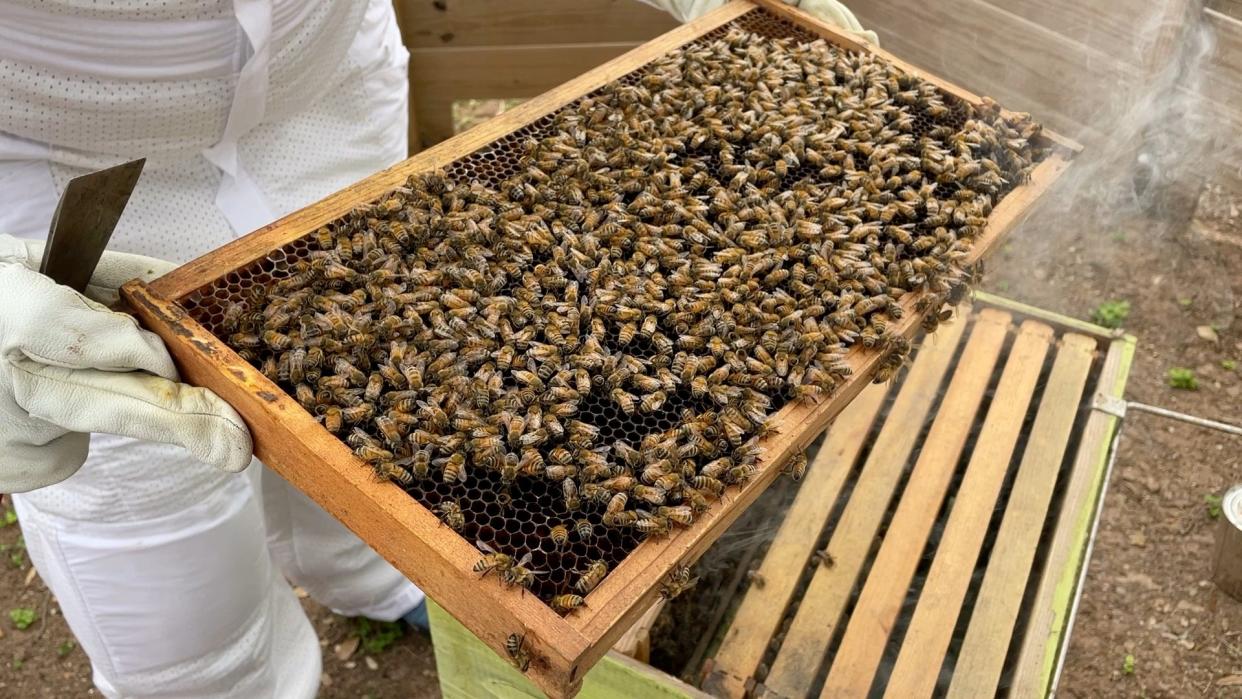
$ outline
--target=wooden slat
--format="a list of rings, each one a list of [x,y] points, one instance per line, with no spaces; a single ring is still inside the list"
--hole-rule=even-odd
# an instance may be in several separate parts
[[[1028,319],[1018,332],[952,506],[932,563],[885,691],[885,697],[896,699],[931,696],[977,561],[1043,365],[1055,333],[1051,327]]]
[[[449,94],[455,100],[471,98],[509,98],[532,97],[637,47],[636,42],[607,42],[603,43],[571,43],[492,47],[469,47],[449,49],[411,51],[411,88],[417,100],[420,93]]]
[[[642,42],[677,27],[677,22],[666,12],[631,0],[396,0],[394,4],[400,19],[403,41],[410,48],[551,44],[567,41],[583,43],[610,42]]]
[[[1237,19],[1213,10],[1207,10],[1202,14],[1215,39],[1215,45],[1210,55],[1199,66],[1202,71],[1196,78],[1195,84],[1201,94],[1235,113],[1242,112],[1242,19]]]
[[[893,516],[833,660],[821,697],[862,696],[867,694],[924,547],[989,383],[1009,329],[1010,315],[994,309],[984,309],[980,313]]]
[[[633,626],[628,629],[625,633],[613,646],[612,650],[647,664],[650,660],[650,637],[652,629],[658,617],[666,605],[666,600],[661,598],[646,611]]]
[[[1100,2],[1083,2],[1075,0],[986,0],[993,5],[1076,42],[1108,53],[1137,67],[1144,63],[1146,50],[1151,47],[1153,25],[1158,23],[1160,14],[1167,3],[1154,3],[1149,0],[1107,0]],[[1007,37],[998,34],[993,37],[979,37],[1002,42]],[[1186,0],[1174,0],[1182,3]]]
[[[1207,0],[1206,6],[1208,8],[1235,19],[1242,20],[1242,0]]]
[[[1115,417],[1100,411],[1093,411],[1087,420],[1074,458],[1073,469],[1065,488],[1055,532],[1048,546],[1046,562],[1031,608],[1025,635],[1014,666],[1015,672],[1011,684],[1011,697],[1045,696],[1053,678],[1057,654],[1067,635],[1067,614],[1072,605],[1092,523],[1098,515],[1108,455],[1119,420]],[[1097,384],[1097,393],[1114,398],[1122,398],[1135,348],[1135,338],[1128,336],[1110,343]],[[1077,353],[1086,352],[1086,342],[1076,341]]]
[[[491,652],[469,631],[433,602],[428,604],[428,610],[440,688],[444,699],[513,699],[517,697],[540,698],[542,694],[539,689],[504,659]],[[710,699],[707,695],[671,676],[614,651],[588,672],[582,682],[582,695],[591,699],[628,699],[635,697],[658,699]]]
[[[774,663],[764,682],[766,687],[778,696],[801,696],[807,692],[843,612],[891,498],[923,424],[935,400],[966,326],[965,320],[959,319],[925,340],[901,386],[827,546],[834,565],[816,570]]]
[[[749,587],[712,662],[712,672],[703,685],[714,696],[741,697],[781,620],[780,611],[787,607],[845,480],[857,459],[887,393],[887,385],[872,385],[864,390],[834,422],[808,469],[805,482],[787,511],[758,572],[764,584]]]
[[[1079,43],[980,0],[945,0],[911,3],[888,1],[855,3],[852,8],[864,26],[876,30],[884,47],[919,66],[978,93],[986,93],[1012,108],[1030,111],[1046,124],[1075,136],[1092,123],[1108,100],[1115,99],[1120,91],[1143,89],[1140,70],[1104,52]]]
[[[995,694],[1054,488],[1077,412],[1066,407],[1079,405],[1096,346],[1096,339],[1073,334],[1063,336],[1028,442],[1039,447],[1027,449],[1023,456],[957,660],[948,696],[966,699]],[[1034,610],[1046,609],[1049,614],[1063,614],[1066,608],[1034,605]],[[1048,570],[1061,570],[1056,561],[1049,559]]]

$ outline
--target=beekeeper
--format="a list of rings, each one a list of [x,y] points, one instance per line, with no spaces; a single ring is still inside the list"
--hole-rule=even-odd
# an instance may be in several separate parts
[[[422,592],[302,494],[252,459],[248,429],[232,408],[208,391],[181,384],[162,342],[125,315],[107,310],[122,282],[135,277],[151,278],[401,159],[407,153],[407,60],[390,3],[314,0],[150,1],[0,0],[0,233],[0,309],[0,492],[21,493],[13,497],[30,556],[92,664],[95,685],[107,697],[313,697],[320,679],[320,645],[286,578],[340,614],[416,621],[425,614]],[[136,157],[147,157],[145,170],[85,297],[36,273],[53,209],[68,179]],[[802,0],[803,7],[847,29],[861,30],[849,12],[831,0]],[[725,1],[645,0],[685,21]]]

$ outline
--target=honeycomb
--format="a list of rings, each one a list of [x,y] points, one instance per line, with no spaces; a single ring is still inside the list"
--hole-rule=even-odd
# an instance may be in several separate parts
[[[604,525],[605,504],[583,498],[580,510],[568,511],[558,483],[540,478],[523,478],[506,483],[496,471],[470,467],[466,481],[446,483],[436,479],[417,480],[402,486],[415,500],[435,512],[445,503],[459,503],[465,521],[459,532],[468,542],[477,542],[518,559],[530,555],[528,568],[539,571],[529,589],[543,601],[574,592],[574,583],[590,562],[603,561],[612,571],[645,537],[636,529]],[[265,288],[294,274],[293,265],[310,258],[318,246],[309,235],[269,254],[266,258],[186,295],[179,303],[202,325],[226,341],[225,312],[232,304],[245,304],[256,288]],[[636,446],[647,435],[677,427],[684,410],[704,411],[716,407],[706,399],[696,398],[684,387],[670,392],[664,406],[650,413],[628,415],[620,411],[605,391],[592,391],[582,401],[574,418],[599,429],[598,443],[608,445],[619,439]],[[601,93],[600,89],[491,143],[445,167],[444,177],[455,182],[476,182],[495,189],[522,171],[523,144],[554,135],[558,115]],[[688,47],[706,46],[739,28],[768,39],[786,38],[801,43],[816,41],[816,35],[757,9],[693,41]],[[948,112],[936,120],[920,114],[914,121],[912,132],[918,138],[936,127],[963,128],[971,108],[950,95],[942,94]],[[622,351],[640,358],[649,358],[657,352],[641,335]],[[819,170],[804,163],[790,170],[789,182],[816,179]],[[550,534],[558,524],[570,530],[567,545],[556,546]],[[621,84],[636,85],[649,70],[640,68],[617,80]],[[791,396],[787,388],[772,396],[771,413],[780,409]],[[621,351],[613,328],[606,343],[607,350]],[[719,161],[707,166],[712,178],[721,178]],[[939,191],[948,197],[957,186],[948,183]]]

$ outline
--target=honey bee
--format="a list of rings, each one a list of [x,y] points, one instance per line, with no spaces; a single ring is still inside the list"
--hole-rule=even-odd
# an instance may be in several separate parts
[[[640,410],[644,413],[652,413],[661,409],[667,400],[667,396],[664,391],[658,390],[654,392],[643,396],[639,406]]]
[[[460,531],[465,525],[465,520],[464,513],[459,503],[455,500],[444,500],[435,507],[435,511],[439,516],[442,522],[455,531]]]
[[[481,540],[476,540],[476,547],[485,554],[473,565],[473,572],[480,573],[480,577],[485,577],[494,570],[498,576],[504,575],[514,564],[514,560],[510,555],[500,553]]]
[[[594,589],[601,582],[608,572],[608,566],[606,562],[597,560],[589,562],[585,571],[581,572],[580,576],[574,584],[574,589],[580,593],[585,595]]]
[[[354,453],[362,460],[371,462],[392,460],[393,456],[392,452],[381,448],[372,444],[363,444],[355,448]]]
[[[385,414],[384,416],[375,417],[374,423],[376,427],[385,441],[391,448],[395,448],[404,442],[404,436],[395,420]]]
[[[519,561],[500,573],[500,579],[507,586],[516,586],[528,588],[533,584],[537,576],[544,574],[548,571],[534,570],[527,568],[531,561],[532,555],[529,551]]]
[[[627,415],[633,415],[638,405],[638,398],[620,388],[615,388],[609,393],[612,399],[621,409]]]
[[[807,456],[805,452],[799,452],[790,458],[784,470],[794,481],[800,481],[805,474],[808,464]]]
[[[391,462],[380,462],[374,465],[377,477],[393,481],[404,486],[411,486],[414,482],[414,478],[410,473],[396,464]]]
[[[325,409],[322,418],[324,427],[330,432],[335,434],[340,432],[343,427],[343,420],[341,408],[330,406]]]
[[[465,463],[465,457],[460,453],[455,453],[444,459],[437,460],[436,464],[442,468],[442,481],[446,483],[464,482],[466,476]]]
[[[567,478],[562,481],[562,486],[565,509],[571,513],[580,510],[581,506],[581,500],[577,484],[572,478]]]
[[[694,522],[694,514],[690,506],[686,505],[678,506],[661,506],[656,508],[656,513],[658,516],[665,517],[671,521],[684,526],[688,526]]]
[[[654,487],[643,485],[634,485],[630,491],[631,495],[638,499],[654,505],[662,505],[666,500],[667,493],[664,490]]]
[[[560,524],[555,526],[551,529],[549,537],[555,546],[559,548],[563,547],[568,543],[569,535],[569,528],[563,524]]]
[[[588,541],[592,539],[594,535],[593,525],[586,519],[579,519],[574,522],[574,530],[580,541]]]
[[[430,474],[431,460],[431,452],[427,449],[416,449],[410,460],[410,466],[412,475],[419,480],[424,480],[428,478]]]
[[[525,634],[510,634],[506,639],[505,647],[506,652],[514,666],[521,672],[525,673],[528,669],[531,662],[531,656],[529,651],[525,647]]]
[[[550,606],[558,613],[565,613],[574,611],[585,605],[585,600],[582,596],[574,594],[561,594],[553,597],[550,601]]]
[[[661,583],[659,593],[664,599],[671,600],[679,596],[696,585],[698,581],[698,576],[692,577],[690,567],[686,565],[678,565],[669,573]]]

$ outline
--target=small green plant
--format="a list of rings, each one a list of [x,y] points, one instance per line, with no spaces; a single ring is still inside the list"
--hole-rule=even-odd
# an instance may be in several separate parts
[[[17,522],[17,516],[14,510],[10,509],[6,509],[1,519],[0,517],[0,529],[14,524]]]
[[[1184,308],[1187,308],[1191,306],[1193,302],[1193,299],[1186,297],[1181,297],[1177,299],[1177,303]]]
[[[1229,359],[1224,359],[1220,361],[1220,365],[1224,370],[1229,371],[1235,371],[1238,365],[1236,360]]]
[[[24,665],[24,661],[19,658],[14,658],[11,662],[11,666],[13,670],[20,670]]]
[[[58,644],[57,651],[58,657],[64,658],[74,651],[76,647],[76,643],[71,640]]]
[[[1092,313],[1092,320],[1097,324],[1109,328],[1119,328],[1129,315],[1130,311],[1130,303],[1125,300],[1112,300],[1101,303]]]
[[[1125,232],[1121,231],[1116,231],[1111,236],[1114,242],[1123,243],[1127,240]]]
[[[1208,517],[1214,520],[1219,519],[1222,513],[1221,505],[1222,503],[1222,497],[1214,494],[1205,494],[1204,499]]]
[[[1124,659],[1122,665],[1122,672],[1126,675],[1133,675],[1135,671],[1136,660],[1133,654],[1127,654]]]
[[[15,544],[10,547],[9,545],[0,546],[0,552],[8,551],[8,556],[9,564],[15,568],[22,568],[26,563],[25,552],[26,548],[24,538],[19,536]]]
[[[1166,380],[1169,386],[1175,389],[1188,390],[1198,390],[1199,385],[1197,379],[1193,370],[1185,367],[1175,367],[1169,369],[1166,375]]]
[[[19,630],[25,630],[35,623],[37,619],[37,614],[33,608],[14,608],[9,611],[9,616],[14,626]]]
[[[362,617],[355,617],[354,622],[354,630],[361,642],[361,646],[366,654],[377,655],[385,651],[404,635],[404,628],[398,622],[381,622]]]

